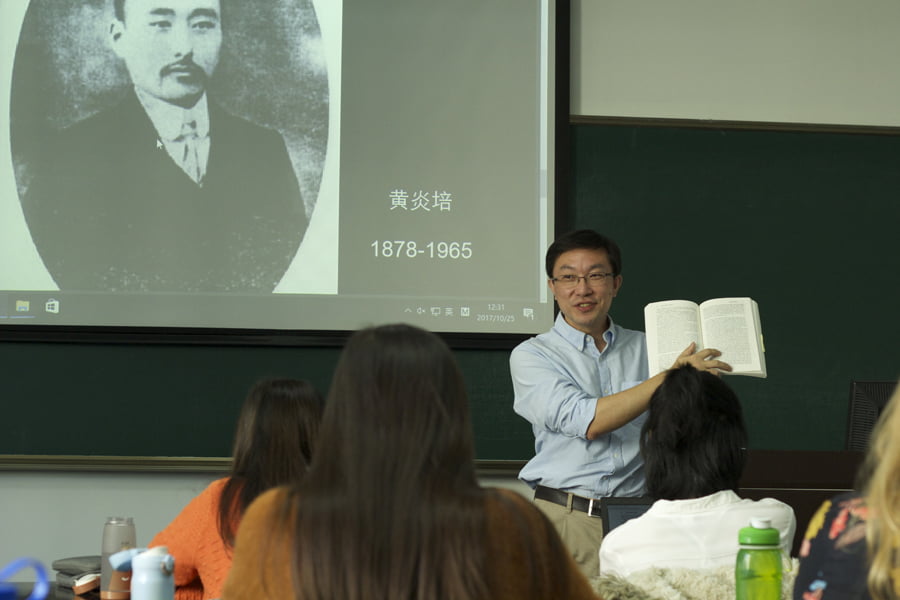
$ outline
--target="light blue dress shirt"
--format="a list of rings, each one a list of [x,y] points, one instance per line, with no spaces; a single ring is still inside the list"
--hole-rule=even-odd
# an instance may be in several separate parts
[[[592,498],[615,496],[638,496],[644,493],[643,463],[639,451],[640,429],[646,417],[646,412],[620,428],[591,441],[586,438],[587,428],[594,417],[597,398],[619,392],[639,384],[649,377],[645,338],[642,332],[625,329],[611,322],[603,336],[607,346],[600,353],[591,337],[570,326],[560,312],[552,329],[518,345],[511,354],[510,365],[515,396],[514,411],[531,423],[535,438],[535,455],[520,472],[519,478],[532,487],[538,484]]]

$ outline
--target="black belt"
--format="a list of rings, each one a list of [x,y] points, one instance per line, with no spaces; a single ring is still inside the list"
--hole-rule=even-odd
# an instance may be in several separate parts
[[[572,509],[586,513],[590,516],[595,517],[601,517],[601,500],[582,497],[571,493],[539,485],[535,489],[535,499],[545,500],[559,505],[568,507],[570,497]]]

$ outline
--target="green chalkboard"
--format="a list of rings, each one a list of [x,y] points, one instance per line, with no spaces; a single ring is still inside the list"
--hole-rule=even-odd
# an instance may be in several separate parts
[[[245,394],[258,378],[270,376],[305,377],[325,394],[341,349],[336,347],[291,347],[131,344],[0,342],[0,362],[6,375],[0,383],[4,416],[0,423],[0,454],[212,457],[229,456],[235,422]],[[508,368],[508,350],[455,350],[466,377],[476,432],[478,457],[487,460],[513,460],[528,456],[533,444],[529,426],[512,412],[512,394]]]
[[[619,241],[624,255],[624,284],[611,313],[624,326],[643,330],[643,306],[655,300],[750,296],[759,303],[765,341],[769,376],[765,381],[747,377],[727,378],[743,401],[753,448],[839,450],[844,445],[851,380],[895,380],[900,374],[900,311],[900,135],[667,127],[638,125],[578,124],[572,130],[573,187],[569,227],[595,227]]]
[[[729,378],[744,403],[753,448],[770,449],[837,450],[843,447],[851,380],[895,380],[900,373],[896,340],[900,338],[900,318],[897,310],[900,281],[900,136],[576,123],[571,129],[570,195],[557,228],[592,227],[618,240],[624,252],[624,285],[612,308],[613,319],[626,327],[643,329],[643,305],[656,300],[681,298],[699,301],[712,297],[751,296],[759,303],[767,352],[769,379]],[[261,376],[306,377],[325,393],[340,350],[337,346],[317,347],[154,344],[58,343],[4,341],[0,343],[0,404],[0,455],[228,456],[237,411],[249,386]],[[469,388],[479,460],[526,460],[534,452],[530,426],[513,412],[507,348],[455,349]]]

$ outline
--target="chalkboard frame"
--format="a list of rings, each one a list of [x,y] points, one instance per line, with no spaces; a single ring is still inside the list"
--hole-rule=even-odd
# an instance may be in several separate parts
[[[164,457],[118,456],[54,455],[20,455],[0,454],[0,471],[53,472],[130,472],[226,473],[230,467],[231,457]],[[492,460],[476,459],[475,464],[479,476],[516,476],[526,461],[518,460]]]
[[[822,133],[834,133],[900,136],[900,127],[894,126],[851,125],[837,124],[719,120],[705,120],[651,117],[625,117],[605,116],[571,115],[569,121],[570,125],[608,125],[662,127],[685,129],[744,130]]]
[[[299,331],[256,329],[174,328],[148,327],[111,327],[22,325],[0,325],[0,340],[11,342],[32,342],[118,344],[143,344],[237,346],[269,346],[327,348],[342,347],[354,332],[337,330],[307,330]],[[531,334],[500,334],[436,332],[453,349],[511,349]]]

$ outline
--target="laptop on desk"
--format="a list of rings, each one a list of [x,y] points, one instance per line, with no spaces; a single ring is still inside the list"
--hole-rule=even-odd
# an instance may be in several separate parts
[[[600,509],[600,513],[604,535],[609,533],[612,529],[633,518],[640,516],[650,508],[654,501],[651,497],[610,497],[601,499]]]

